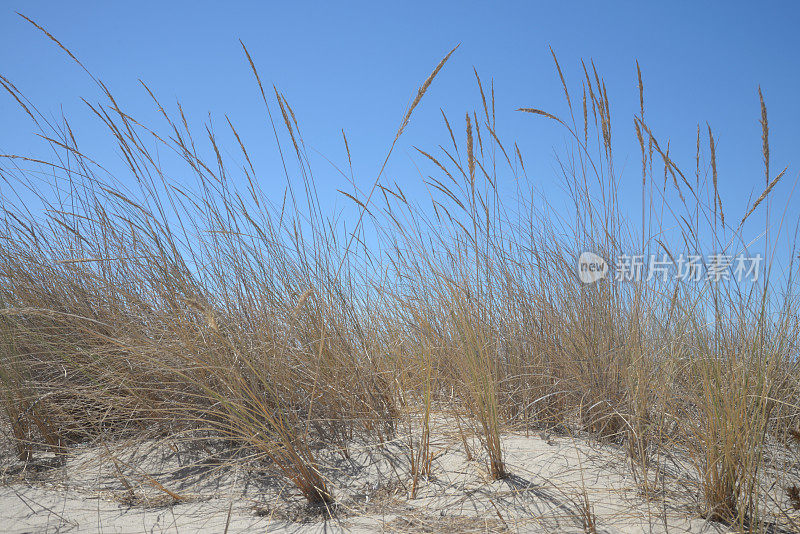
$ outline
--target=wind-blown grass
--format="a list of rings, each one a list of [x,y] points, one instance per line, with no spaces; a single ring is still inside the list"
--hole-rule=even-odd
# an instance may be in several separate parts
[[[767,184],[736,228],[725,223],[719,191],[713,135],[708,129],[709,155],[702,153],[699,127],[694,172],[684,172],[646,123],[641,70],[640,114],[633,118],[642,160],[642,221],[630,222],[620,212],[609,95],[594,65],[583,65],[579,109],[557,61],[569,118],[530,106],[519,109],[565,129],[572,143],[559,162],[575,215],[536,206],[525,173],[524,144],[504,142],[496,127],[494,92],[476,74],[479,108],[466,113],[462,130],[442,112],[449,138],[434,150],[418,148],[430,197],[419,201],[381,182],[383,169],[414,111],[453,51],[437,65],[404,115],[376,180],[366,195],[348,194],[358,215],[356,227],[346,231],[322,210],[298,121],[284,94],[267,97],[253,59],[245,49],[266,107],[286,158],[287,194],[278,206],[259,189],[258,174],[236,129],[227,122],[245,165],[231,165],[212,126],[201,129],[204,143],[179,109],[173,117],[147,89],[166,126],[161,129],[132,117],[102,84],[103,101],[86,105],[116,144],[126,166],[123,175],[109,176],[89,147],[79,147],[68,123],[51,125],[7,78],[0,83],[31,119],[56,155],[49,160],[21,155],[3,155],[0,174],[11,190],[36,195],[45,209],[30,214],[7,193],[3,200],[0,258],[0,398],[21,459],[28,460],[44,448],[64,455],[77,442],[180,432],[192,441],[212,440],[273,463],[310,503],[330,504],[336,495],[324,477],[319,451],[329,447],[346,458],[354,441],[381,442],[395,438],[402,411],[422,413],[419,435],[410,441],[413,479],[432,474],[433,406],[469,414],[491,478],[503,479],[514,471],[504,463],[502,433],[507,428],[567,429],[624,444],[646,494],[663,478],[657,458],[682,450],[697,470],[703,514],[751,530],[761,529],[763,448],[798,423],[796,289],[791,278],[780,293],[766,263],[757,282],[605,279],[586,286],[575,277],[575,258],[585,249],[602,255],[731,253],[741,246],[743,224],[773,192],[784,172],[771,176],[765,105],[761,107]],[[193,179],[177,181],[156,153],[172,154]],[[498,185],[503,180],[518,184],[519,197],[506,199]],[[671,214],[677,240],[664,238],[665,212]],[[705,156],[714,180],[701,181]],[[713,235],[700,235],[700,225],[712,227]]]

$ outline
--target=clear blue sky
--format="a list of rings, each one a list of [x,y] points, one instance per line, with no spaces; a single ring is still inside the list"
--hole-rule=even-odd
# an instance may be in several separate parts
[[[557,198],[554,151],[563,148],[565,136],[542,120],[513,111],[527,105],[563,113],[564,105],[548,46],[557,52],[570,85],[580,84],[579,59],[591,57],[606,80],[618,142],[616,168],[622,171],[622,201],[639,206],[639,153],[633,131],[633,116],[639,104],[634,60],[640,60],[645,81],[648,121],[660,139],[671,139],[671,154],[691,169],[697,124],[709,123],[716,133],[721,191],[729,217],[739,216],[763,188],[757,86],[762,85],[769,109],[773,170],[794,163],[775,198],[787,200],[800,163],[800,5],[793,2],[430,2],[312,2],[52,2],[9,0],[0,5],[0,71],[45,112],[59,114],[62,106],[87,147],[93,143],[93,123],[79,97],[98,101],[101,96],[84,73],[15,11],[33,18],[71,48],[132,112],[154,118],[152,106],[136,79],[144,79],[166,104],[179,98],[197,127],[210,113],[221,126],[227,113],[255,156],[261,182],[278,193],[283,184],[259,95],[237,40],[246,43],[265,81],[277,85],[287,96],[297,114],[308,143],[340,165],[346,163],[339,130],[347,130],[359,187],[369,188],[406,106],[435,63],[457,42],[462,45],[426,97],[399,146],[387,177],[414,192],[424,190],[410,163],[412,145],[431,148],[448,140],[437,109],[442,108],[461,123],[464,112],[479,105],[471,67],[495,81],[499,131],[520,143],[538,187]],[[0,152],[26,153],[38,150],[32,127],[9,96],[0,97]],[[314,163],[320,191],[333,194],[347,184],[320,159]],[[97,139],[95,154],[106,146]],[[102,161],[118,157],[108,152]]]

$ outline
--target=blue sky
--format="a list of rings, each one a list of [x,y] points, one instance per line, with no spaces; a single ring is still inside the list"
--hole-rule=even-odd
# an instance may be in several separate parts
[[[720,186],[728,217],[738,217],[764,188],[757,89],[761,84],[769,110],[773,174],[796,161],[800,138],[800,35],[800,7],[795,3],[713,2],[440,2],[350,2],[342,5],[332,2],[50,2],[10,0],[0,5],[0,71],[46,113],[58,114],[63,109],[86,146],[104,162],[119,158],[102,139],[93,137],[99,130],[79,98],[101,99],[90,79],[61,51],[14,11],[20,11],[40,23],[71,49],[132,113],[154,118],[153,107],[136,79],[144,79],[166,104],[179,99],[198,128],[210,113],[221,125],[228,114],[254,155],[262,186],[278,195],[283,185],[260,97],[238,41],[246,43],[265,81],[283,90],[297,114],[307,142],[339,165],[346,164],[340,130],[348,132],[358,186],[369,189],[406,107],[433,66],[457,42],[462,45],[424,99],[394,156],[386,176],[413,193],[426,194],[412,163],[414,145],[429,149],[448,140],[438,109],[442,108],[461,125],[465,110],[478,109],[479,99],[472,72],[473,65],[485,81],[493,78],[497,97],[498,129],[506,138],[520,142],[533,183],[557,204],[564,199],[558,185],[554,154],[564,146],[565,134],[540,119],[513,111],[528,106],[564,113],[564,101],[548,47],[555,49],[571,87],[580,87],[580,58],[593,59],[607,83],[617,141],[616,164],[621,173],[621,199],[635,214],[640,202],[638,150],[632,120],[638,106],[635,59],[641,64],[645,83],[648,122],[660,140],[671,139],[671,151],[678,163],[692,169],[697,124],[710,123],[717,139]],[[28,154],[41,149],[30,123],[7,95],[0,98],[0,152]],[[314,161],[319,190],[334,203],[345,203],[334,191],[347,185],[320,157]],[[788,201],[798,169],[791,166],[772,204],[777,211]],[[796,218],[798,203],[794,200],[789,212]]]

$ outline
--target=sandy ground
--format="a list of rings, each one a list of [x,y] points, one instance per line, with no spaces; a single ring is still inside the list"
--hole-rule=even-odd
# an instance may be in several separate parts
[[[703,520],[698,513],[696,488],[690,472],[673,459],[663,464],[665,475],[645,497],[621,448],[614,445],[600,445],[590,439],[539,434],[508,433],[503,439],[510,478],[492,482],[475,448],[476,459],[468,460],[462,442],[454,435],[434,443],[433,476],[420,482],[415,498],[409,498],[411,485],[407,447],[400,442],[373,448],[353,447],[349,460],[340,455],[325,457],[325,474],[333,488],[337,504],[330,510],[308,508],[292,486],[267,467],[240,461],[233,464],[207,449],[184,450],[171,439],[88,447],[75,450],[64,461],[43,457],[25,466],[8,455],[0,486],[0,531],[12,533],[35,532],[215,533],[228,532],[581,532],[592,531],[585,518],[588,503],[597,532],[728,532],[724,526]]]

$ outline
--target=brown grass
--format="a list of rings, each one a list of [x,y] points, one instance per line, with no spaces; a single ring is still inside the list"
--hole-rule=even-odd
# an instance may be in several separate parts
[[[274,123],[276,144],[290,146],[282,168],[288,183],[285,198],[277,203],[262,191],[244,143],[230,121],[232,141],[248,164],[235,165],[212,127],[192,128],[180,109],[171,114],[149,93],[167,121],[163,130],[132,117],[108,91],[87,109],[103,124],[122,155],[126,170],[111,177],[85,147],[79,148],[67,123],[51,126],[5,77],[1,85],[32,119],[59,158],[3,155],[0,172],[13,191],[36,196],[43,209],[29,213],[8,194],[3,201],[0,259],[0,397],[20,459],[28,460],[45,449],[63,454],[77,443],[180,432],[195,444],[209,440],[268,463],[285,476],[309,502],[326,505],[335,499],[320,452],[333,450],[346,459],[354,442],[382,443],[394,439],[403,416],[408,422],[413,495],[420,480],[434,473],[434,407],[453,411],[467,455],[481,453],[490,477],[501,480],[514,471],[504,463],[502,433],[512,428],[570,431],[625,446],[644,493],[652,495],[664,480],[660,459],[682,454],[695,468],[702,514],[749,531],[764,529],[764,449],[798,421],[796,289],[791,278],[780,292],[767,264],[755,285],[664,279],[617,281],[612,277],[584,286],[575,277],[575,258],[587,249],[609,258],[638,253],[664,255],[730,253],[742,246],[744,222],[774,191],[785,171],[770,181],[766,110],[761,97],[766,187],[735,229],[725,224],[713,135],[708,131],[711,183],[703,183],[699,128],[694,186],[644,121],[644,85],[637,65],[641,114],[634,120],[642,161],[642,222],[631,223],[621,214],[610,101],[604,81],[593,65],[581,69],[583,120],[576,123],[566,73],[555,61],[569,113],[560,115],[532,107],[519,108],[568,132],[570,148],[558,161],[573,208],[569,214],[542,204],[531,194],[520,145],[506,143],[496,130],[494,91],[486,94],[475,72],[484,116],[468,110],[461,141],[442,111],[450,144],[419,150],[430,198],[410,200],[401,188],[380,183],[400,134],[455,48],[434,68],[407,109],[370,191],[349,193],[357,223],[347,228],[323,212],[295,113],[280,91],[268,98],[251,55],[245,50],[270,118],[276,104],[283,118]],[[585,530],[596,530],[590,502],[583,502]],[[469,448],[465,412],[483,451]],[[520,196],[507,198],[503,183],[517,183]],[[169,166],[157,154],[174,156]]]

